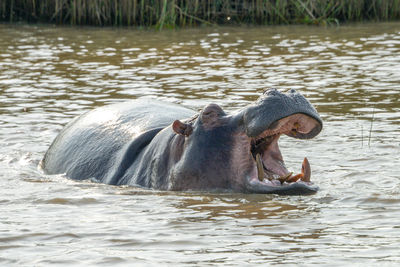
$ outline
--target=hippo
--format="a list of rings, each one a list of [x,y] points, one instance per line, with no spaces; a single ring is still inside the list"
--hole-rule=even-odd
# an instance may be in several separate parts
[[[90,179],[99,182],[112,185],[127,185],[158,190],[187,191],[229,192],[291,195],[303,195],[314,194],[319,188],[310,181],[311,169],[306,157],[303,162],[301,173],[295,175],[287,169],[278,145],[278,140],[282,134],[299,139],[310,139],[319,134],[322,128],[322,121],[316,110],[304,96],[295,90],[290,90],[285,93],[274,89],[268,89],[253,103],[232,114],[227,114],[218,104],[208,104],[199,113],[183,106],[149,99],[133,100],[126,102],[99,107],[80,116],[68,123],[55,139],[40,162],[40,167],[45,174],[64,174],[71,179],[80,180]]]

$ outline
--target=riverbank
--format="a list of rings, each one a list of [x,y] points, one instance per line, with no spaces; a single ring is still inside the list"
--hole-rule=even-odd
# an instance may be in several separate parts
[[[268,25],[287,24],[306,24],[325,25],[359,21],[387,21],[400,19],[400,0],[340,0],[336,1],[322,0],[254,0],[249,1],[227,0],[91,0],[87,1],[83,0],[3,0],[0,4],[0,21],[15,22],[21,21],[31,23],[48,23],[72,25],[121,26],[155,27],[159,29],[201,25],[242,24]]]

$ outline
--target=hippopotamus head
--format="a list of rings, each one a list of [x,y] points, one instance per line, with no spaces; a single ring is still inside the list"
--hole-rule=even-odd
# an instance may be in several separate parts
[[[303,161],[301,174],[295,175],[287,170],[278,145],[279,136],[284,135],[300,139],[310,139],[317,135],[322,129],[322,121],[315,109],[306,98],[295,90],[291,90],[285,94],[273,89],[269,89],[260,96],[256,102],[231,115],[225,113],[221,107],[215,104],[207,105],[199,114],[188,120],[184,121],[177,120],[171,125],[178,138],[174,142],[178,148],[174,155],[178,159],[171,172],[170,183],[170,190],[199,190],[226,189],[241,192],[290,194],[314,194],[318,189],[310,180],[311,170],[307,158]]]

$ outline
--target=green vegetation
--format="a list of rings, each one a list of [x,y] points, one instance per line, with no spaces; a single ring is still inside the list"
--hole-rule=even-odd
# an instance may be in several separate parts
[[[168,28],[206,24],[258,24],[262,25],[271,24],[336,24],[340,22],[372,20],[392,20],[400,18],[400,0],[241,0],[110,0],[0,0],[0,20],[12,22],[18,21],[56,23],[56,24],[114,26],[140,26],[161,28]]]

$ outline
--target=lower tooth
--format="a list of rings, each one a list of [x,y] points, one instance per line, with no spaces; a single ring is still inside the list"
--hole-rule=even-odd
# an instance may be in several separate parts
[[[284,175],[276,179],[278,180],[282,183],[283,183],[289,178],[290,178],[293,173],[294,172],[291,172],[286,175]]]
[[[262,163],[260,154],[257,154],[256,157],[257,169],[258,179],[261,181],[263,181],[264,177],[263,163]]]
[[[291,177],[289,177],[291,178],[286,181],[290,183],[296,182],[300,179],[302,179],[303,175],[304,174],[298,174],[296,175],[295,175]]]

